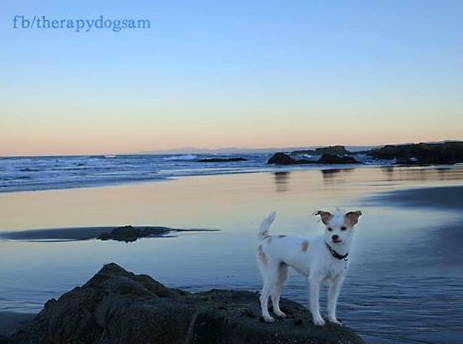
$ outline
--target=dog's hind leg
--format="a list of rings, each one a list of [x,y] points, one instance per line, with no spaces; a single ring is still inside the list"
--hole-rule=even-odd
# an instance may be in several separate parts
[[[288,276],[288,265],[282,262],[279,265],[277,279],[275,285],[271,294],[272,303],[273,307],[273,312],[276,316],[281,317],[286,317],[285,313],[280,310],[279,305],[280,295]]]
[[[278,265],[273,264],[269,261],[264,268],[261,268],[262,275],[263,279],[263,286],[262,291],[260,297],[260,301],[262,312],[263,319],[267,322],[273,322],[274,318],[270,314],[268,310],[268,305],[269,297],[273,292],[278,280]]]

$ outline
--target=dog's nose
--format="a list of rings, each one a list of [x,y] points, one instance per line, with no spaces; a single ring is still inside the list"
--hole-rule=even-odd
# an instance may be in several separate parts
[[[339,238],[339,236],[337,235],[333,235],[332,238],[333,241],[337,241]]]

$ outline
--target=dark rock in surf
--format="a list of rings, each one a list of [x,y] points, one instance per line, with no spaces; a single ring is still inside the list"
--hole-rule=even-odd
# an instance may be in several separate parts
[[[105,232],[100,234],[96,239],[105,240],[114,240],[118,241],[131,242],[135,241],[140,238],[152,236],[158,236],[166,234],[172,231],[168,228],[164,227],[134,227],[130,225],[115,228],[110,232]]]
[[[314,163],[314,161],[312,161],[304,159],[300,159],[298,160],[291,157],[287,154],[279,152],[273,155],[267,162],[267,164],[286,165],[299,164],[303,164]]]
[[[340,156],[352,154],[342,145],[333,145],[335,146],[330,146],[317,148],[313,150],[313,149],[293,151],[292,154],[300,154],[319,155],[327,154],[336,155],[340,155]]]
[[[293,158],[287,154],[283,153],[276,153],[268,160],[267,164],[285,165],[306,164],[315,164],[313,163],[322,164],[355,164],[359,163],[355,158],[348,156],[342,156],[327,154],[323,154],[318,160],[296,159]]]
[[[453,164],[463,162],[463,142],[459,141],[450,141],[442,143],[423,143],[415,144],[393,145],[388,145],[370,150],[367,154],[375,159],[396,160],[396,164],[412,165],[427,164]]]

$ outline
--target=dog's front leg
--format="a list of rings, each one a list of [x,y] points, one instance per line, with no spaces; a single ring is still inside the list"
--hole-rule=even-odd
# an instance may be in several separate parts
[[[308,280],[309,290],[309,298],[310,310],[312,314],[313,323],[317,326],[324,326],[325,322],[322,317],[320,313],[319,304],[319,294],[321,279],[316,276],[309,276]]]
[[[330,285],[328,293],[328,300],[327,304],[328,312],[328,318],[330,322],[340,325],[342,325],[340,321],[337,320],[336,315],[336,310],[337,302],[340,291],[343,282],[344,276],[340,275],[332,279]]]

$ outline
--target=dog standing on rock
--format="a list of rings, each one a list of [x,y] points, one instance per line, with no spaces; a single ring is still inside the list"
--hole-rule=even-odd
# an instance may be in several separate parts
[[[272,298],[273,312],[278,317],[286,317],[279,307],[280,294],[288,275],[288,265],[307,277],[309,289],[309,302],[313,323],[318,326],[324,326],[325,322],[320,313],[319,304],[319,296],[320,284],[327,279],[329,283],[328,300],[328,320],[333,323],[341,325],[336,316],[336,304],[347,268],[349,251],[353,237],[353,229],[362,213],[358,211],[343,213],[338,209],[334,214],[324,211],[317,211],[314,215],[319,215],[326,228],[324,234],[313,238],[307,238],[285,235],[269,235],[269,229],[276,216],[276,212],[269,213],[260,226],[259,235],[260,243],[257,250],[257,261],[263,280],[263,286],[260,298],[263,319],[267,322],[273,322],[274,318],[270,314],[268,308],[268,298]]]

